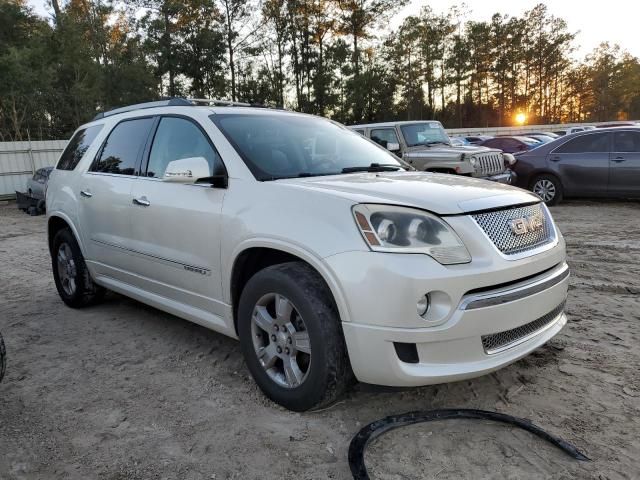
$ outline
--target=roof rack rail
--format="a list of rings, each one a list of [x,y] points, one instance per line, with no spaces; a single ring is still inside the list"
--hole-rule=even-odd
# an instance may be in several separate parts
[[[177,97],[169,97],[160,100],[136,104],[118,108],[99,113],[93,118],[93,121],[114,115],[131,111],[158,107],[171,106],[197,106],[203,104],[222,106],[255,107],[256,108],[272,108],[261,104],[241,102],[222,99],[185,98]]]
[[[105,117],[136,110],[143,109],[166,106],[191,106],[194,104],[183,98],[166,98],[161,100],[141,103],[118,108],[99,113],[93,118],[94,121]]]
[[[187,98],[186,100],[195,104],[199,104],[203,103],[222,106],[239,106],[248,107],[257,106],[254,104],[243,102],[234,101],[222,99],[217,99],[195,98]]]

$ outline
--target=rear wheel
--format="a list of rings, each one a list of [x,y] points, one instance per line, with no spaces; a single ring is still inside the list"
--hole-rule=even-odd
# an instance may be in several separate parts
[[[78,244],[73,234],[67,227],[57,232],[53,240],[52,251],[52,266],[56,287],[61,298],[67,305],[73,308],[81,308],[96,303],[101,300],[106,290],[94,282],[89,272]]]
[[[563,196],[563,188],[558,178],[552,175],[544,174],[536,177],[531,184],[531,191],[537,195],[548,205],[555,205],[561,201]]]
[[[238,312],[238,332],[246,363],[257,384],[268,397],[278,404],[295,411],[304,411],[333,403],[344,391],[348,385],[351,377],[340,321],[331,293],[321,277],[309,266],[300,262],[291,262],[268,267],[254,275],[246,285],[241,295]]]

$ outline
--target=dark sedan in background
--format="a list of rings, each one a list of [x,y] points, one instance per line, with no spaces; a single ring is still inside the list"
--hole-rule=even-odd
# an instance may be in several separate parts
[[[475,136],[469,136],[463,137],[469,144],[474,145],[478,145],[487,140],[493,138],[493,136],[483,135],[479,135]]]
[[[506,153],[515,153],[527,151],[541,145],[541,142],[525,136],[501,136],[486,140],[480,143],[480,146],[499,149]]]
[[[551,142],[541,145],[533,150],[517,154],[517,161],[513,168],[516,172],[518,185],[534,192],[549,205],[557,204],[563,197],[609,197],[640,198],[640,128],[628,127],[619,127],[602,130],[590,130],[561,137]]]

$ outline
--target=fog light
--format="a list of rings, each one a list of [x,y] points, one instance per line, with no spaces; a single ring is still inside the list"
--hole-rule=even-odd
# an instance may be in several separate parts
[[[418,300],[417,305],[417,312],[419,316],[424,317],[426,314],[428,310],[430,305],[430,301],[429,294],[426,294]]]

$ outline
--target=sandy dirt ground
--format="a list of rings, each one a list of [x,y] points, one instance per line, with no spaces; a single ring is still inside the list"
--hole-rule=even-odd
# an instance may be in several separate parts
[[[607,479],[640,478],[640,203],[574,201],[551,209],[566,237],[573,274],[567,308],[569,324],[555,339],[532,355],[492,375],[458,383],[399,391],[386,391],[360,385],[327,411],[301,414],[288,412],[265,399],[249,376],[236,341],[112,293],[102,305],[79,311],[66,308],[58,297],[52,279],[42,217],[29,217],[9,205],[0,207],[0,331],[4,335],[8,356],[7,375],[0,387],[0,479],[350,479],[347,450],[350,439],[364,425],[383,416],[419,409],[463,407],[494,410],[527,418],[582,448],[595,461],[581,464],[524,431],[487,422],[460,420],[414,426],[389,433],[372,443],[366,457],[373,478],[391,480],[422,478],[570,478]]]

